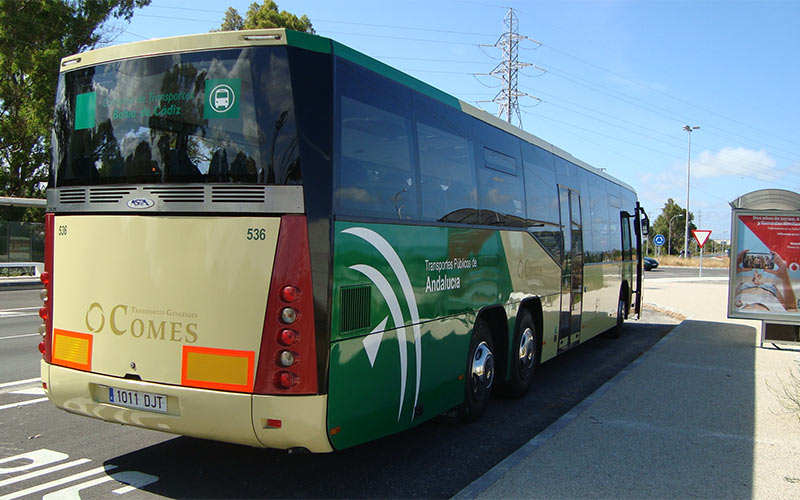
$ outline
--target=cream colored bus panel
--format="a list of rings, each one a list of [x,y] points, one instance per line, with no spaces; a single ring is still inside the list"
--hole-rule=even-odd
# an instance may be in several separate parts
[[[254,365],[258,358],[266,305],[280,222],[279,218],[236,217],[57,216],[55,220],[53,316],[54,332],[53,363],[117,377],[136,376],[145,381],[247,392],[253,385]]]
[[[128,390],[151,391],[156,388],[151,384],[94,374],[88,374],[57,366],[50,366],[49,397],[52,403],[68,412],[113,422],[177,434],[259,447],[263,446],[257,438],[252,425],[252,395],[174,386],[158,386],[157,390],[169,399],[169,413],[158,413],[108,404],[108,386]]]

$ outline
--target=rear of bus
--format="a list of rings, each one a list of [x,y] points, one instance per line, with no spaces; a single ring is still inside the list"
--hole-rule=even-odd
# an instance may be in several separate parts
[[[330,53],[288,46],[283,29],[254,32],[219,33],[149,41],[98,50],[63,59],[57,94],[53,142],[54,155],[48,192],[46,263],[42,379],[51,402],[68,412],[157,430],[248,445],[331,451],[326,431],[325,374],[329,344],[324,335],[327,313],[329,226],[326,210],[330,196]]]

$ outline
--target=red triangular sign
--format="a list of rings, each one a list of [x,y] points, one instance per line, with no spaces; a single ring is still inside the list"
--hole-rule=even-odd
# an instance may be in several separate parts
[[[712,231],[708,230],[692,230],[692,233],[698,244],[701,249],[709,238]]]

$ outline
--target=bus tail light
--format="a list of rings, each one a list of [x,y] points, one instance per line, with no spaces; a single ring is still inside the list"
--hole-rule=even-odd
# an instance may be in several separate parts
[[[282,217],[272,274],[257,370],[253,392],[259,394],[316,394],[318,386],[314,324],[314,311],[307,224],[305,216],[287,215]]]
[[[39,346],[39,350],[42,354],[44,360],[48,363],[52,362],[53,307],[53,262],[54,240],[54,214],[48,212],[45,216],[45,253],[44,257],[45,270],[40,276],[40,280],[45,287],[41,295],[44,304],[38,313],[43,320],[43,324],[39,327],[42,334],[42,341]]]

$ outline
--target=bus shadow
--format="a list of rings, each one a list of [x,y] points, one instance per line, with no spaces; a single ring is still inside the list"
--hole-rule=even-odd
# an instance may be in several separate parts
[[[470,425],[456,425],[438,418],[408,431],[333,454],[296,454],[179,437],[108,460],[122,470],[131,469],[160,477],[142,490],[170,498],[449,498],[531,439],[645,353],[675,326],[671,323],[626,323],[620,339],[599,336],[541,366],[534,388],[522,399],[495,398],[483,418]],[[591,406],[592,424],[570,453],[573,461],[596,460],[595,467],[581,470],[580,481],[597,496],[630,497],[655,496],[746,496],[750,490],[753,461],[752,440],[745,439],[753,433],[753,328],[734,325],[686,321],[677,332],[651,352],[631,375],[615,380],[614,386],[626,392],[620,400],[612,398],[614,387]],[[544,484],[534,478],[546,464],[540,464],[535,471],[524,471],[537,486],[537,496],[559,496],[560,481]],[[720,482],[734,480],[743,487],[729,491],[719,488]],[[555,470],[564,465],[554,460],[550,466]]]

